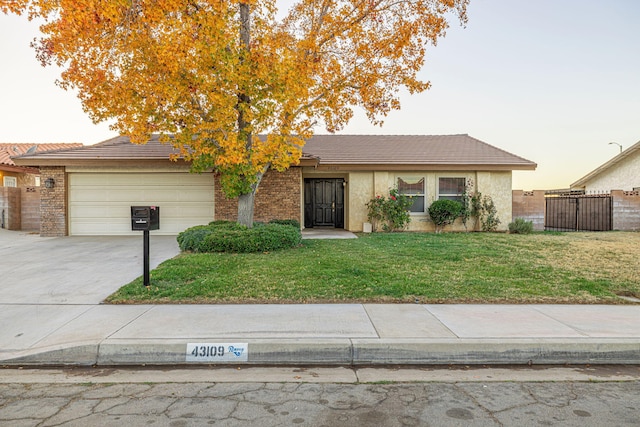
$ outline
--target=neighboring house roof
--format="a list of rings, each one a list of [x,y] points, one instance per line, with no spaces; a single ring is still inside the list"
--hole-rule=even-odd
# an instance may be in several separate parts
[[[640,151],[640,141],[635,144],[592,171],[572,184],[571,183],[571,188],[576,188],[585,187],[588,182],[592,180],[599,175],[607,171],[621,162],[627,159],[635,153]]]
[[[333,166],[342,169],[391,169],[427,168],[434,169],[519,170],[534,170],[537,164],[485,143],[467,135],[416,136],[348,135],[317,135],[308,140],[303,150],[302,164],[310,164],[318,167]],[[130,143],[127,137],[121,136],[94,145],[68,150],[26,155],[17,159],[20,165],[71,165],[97,161],[152,160],[167,160],[170,154],[179,153],[169,144],[162,144],[156,135],[147,144],[139,145]]]
[[[44,144],[26,143],[0,143],[0,168],[7,169],[18,170],[25,169],[17,166],[12,157],[28,154],[37,154],[59,150],[65,150],[73,148],[82,147],[83,145],[79,143],[48,143]]]

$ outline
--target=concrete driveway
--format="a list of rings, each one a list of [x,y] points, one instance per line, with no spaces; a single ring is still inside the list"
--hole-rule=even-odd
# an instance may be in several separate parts
[[[44,238],[37,235],[0,229],[0,304],[97,304],[122,286],[143,274],[143,240],[142,233],[138,236],[109,236]],[[162,262],[177,255],[179,251],[175,236],[155,236],[152,231],[150,239],[150,268],[154,268]]]

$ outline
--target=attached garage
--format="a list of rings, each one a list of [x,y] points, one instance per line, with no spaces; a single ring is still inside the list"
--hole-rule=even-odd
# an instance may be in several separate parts
[[[69,172],[68,177],[68,205],[69,235],[121,235],[140,234],[131,230],[130,207],[135,205],[160,206],[160,229],[153,234],[174,235],[189,227],[210,222],[214,216],[214,202],[213,173],[198,174],[185,172],[124,172],[115,173],[111,172]]]

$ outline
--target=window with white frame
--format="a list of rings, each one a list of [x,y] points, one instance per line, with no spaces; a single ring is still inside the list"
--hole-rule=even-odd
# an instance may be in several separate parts
[[[425,213],[425,201],[426,197],[425,186],[425,177],[419,177],[401,176],[397,178],[398,193],[407,195],[412,197],[413,203],[409,210],[411,213]]]
[[[16,177],[8,176],[4,176],[3,179],[3,186],[6,187],[17,187],[17,179]]]
[[[439,177],[438,182],[438,199],[454,200],[462,203],[466,185],[466,179],[461,177]]]

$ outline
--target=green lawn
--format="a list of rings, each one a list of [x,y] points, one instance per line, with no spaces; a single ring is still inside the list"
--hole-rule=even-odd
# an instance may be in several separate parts
[[[305,240],[301,246],[295,249],[259,254],[184,254],[167,261],[151,272],[151,288],[145,288],[140,278],[122,288],[107,300],[111,303],[295,303],[344,302],[399,302],[446,303],[480,302],[493,303],[625,303],[616,294],[640,297],[640,233],[612,232],[608,233],[538,233],[530,235],[514,235],[494,233],[376,233],[349,240]]]

